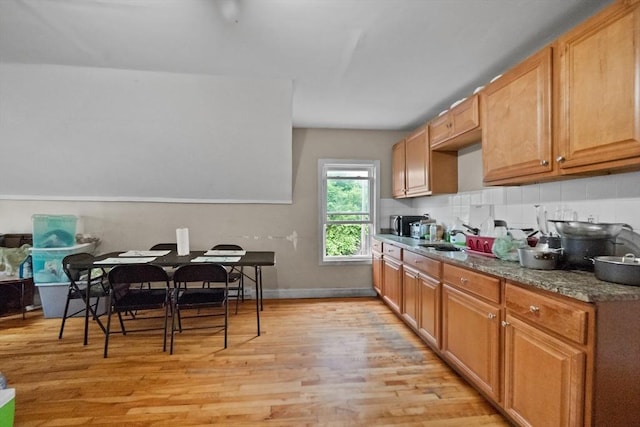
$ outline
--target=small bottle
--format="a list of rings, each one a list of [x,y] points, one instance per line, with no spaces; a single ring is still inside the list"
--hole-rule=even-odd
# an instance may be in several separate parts
[[[432,242],[436,241],[437,237],[437,226],[435,223],[431,223],[429,229],[429,241]]]

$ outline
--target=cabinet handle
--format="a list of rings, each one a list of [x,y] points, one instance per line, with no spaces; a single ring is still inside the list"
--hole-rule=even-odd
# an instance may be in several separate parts
[[[496,318],[497,317],[496,314],[492,313],[488,313],[487,318],[491,320]]]
[[[462,285],[463,283],[463,285],[467,283],[468,281],[469,280],[463,277],[460,277],[460,281]]]
[[[540,310],[541,309],[537,306],[532,305],[529,307],[529,311],[532,313],[538,313]]]
[[[501,323],[502,328],[503,327],[506,327],[510,325],[510,323],[506,321],[503,320]]]
[[[558,163],[562,163],[566,160],[564,156],[558,156],[556,159],[556,160]]]
[[[548,166],[549,164],[550,163],[546,160],[541,160],[540,163],[541,166]]]

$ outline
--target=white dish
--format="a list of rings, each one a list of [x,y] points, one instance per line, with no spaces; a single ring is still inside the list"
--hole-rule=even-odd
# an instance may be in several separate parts
[[[466,98],[463,98],[453,103],[450,108],[453,108],[465,101],[468,98],[464,97]]]

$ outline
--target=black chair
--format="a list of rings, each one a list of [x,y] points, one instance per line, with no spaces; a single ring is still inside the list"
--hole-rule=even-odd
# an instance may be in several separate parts
[[[108,274],[109,290],[107,308],[107,322],[105,336],[104,357],[107,358],[109,338],[112,333],[111,328],[111,317],[114,312],[118,315],[121,331],[124,336],[129,332],[137,332],[163,329],[163,351],[166,351],[167,325],[171,307],[171,290],[168,276],[164,269],[156,265],[144,264],[125,264],[114,267]],[[128,286],[132,283],[153,283],[151,282],[164,283],[164,288],[141,288]],[[134,329],[126,329],[124,325],[132,322],[152,324]],[[162,328],[154,324],[157,319],[164,319]],[[135,316],[124,318],[122,313],[136,313]],[[165,309],[162,316],[153,313],[160,309]]]
[[[174,275],[173,306],[173,312],[171,332],[170,354],[173,354],[175,331],[211,328],[224,330],[224,348],[227,348],[228,314],[228,302],[229,283],[227,270],[219,264],[207,263],[195,263],[181,266],[176,269]],[[202,317],[223,318],[223,322],[212,322],[212,324],[193,323],[189,327],[183,328],[183,319],[204,318]],[[184,310],[194,310],[196,314],[189,316],[183,316]],[[203,288],[202,283],[207,283]],[[198,286],[194,286],[196,282]]]
[[[177,251],[177,243],[159,243],[154,245],[149,249],[152,250],[168,250]]]
[[[90,267],[78,269],[69,266],[76,264],[91,265],[95,257],[88,253],[79,253],[68,255],[63,258],[62,265],[63,270],[68,277],[69,283],[66,301],[59,334],[59,339],[62,339],[67,318],[72,317],[84,312],[85,317],[84,344],[87,345],[87,334],[88,318],[90,314],[92,318],[99,326],[104,333],[106,330],[99,317],[104,313],[98,313],[98,308],[101,298],[107,297],[108,291],[108,286],[106,282],[106,273],[101,269],[93,269],[90,282],[88,284],[87,279]],[[71,313],[69,311],[70,305],[73,300],[80,300],[83,307]],[[89,287],[89,300],[88,311],[86,310],[87,286]],[[93,304],[90,300],[94,300]]]
[[[232,292],[231,297],[236,299],[235,315],[238,313],[238,306],[240,301],[244,302],[244,270],[242,266],[238,267],[232,267],[228,269],[229,277],[229,283],[235,285],[228,288]],[[233,244],[219,244],[212,247],[212,250],[230,251],[235,250],[244,250],[241,246]]]

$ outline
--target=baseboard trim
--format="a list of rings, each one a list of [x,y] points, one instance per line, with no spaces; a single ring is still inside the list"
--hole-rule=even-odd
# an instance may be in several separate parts
[[[362,297],[371,297],[376,295],[376,292],[371,288],[316,288],[312,289],[263,289],[263,299],[292,299],[315,298],[335,298]],[[251,289],[248,295],[244,296],[252,299],[255,294],[255,290]]]

